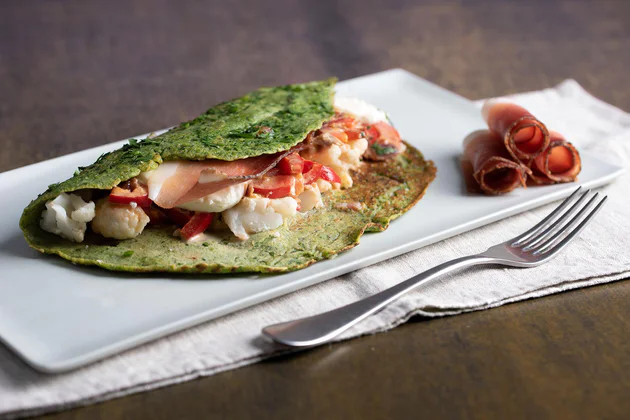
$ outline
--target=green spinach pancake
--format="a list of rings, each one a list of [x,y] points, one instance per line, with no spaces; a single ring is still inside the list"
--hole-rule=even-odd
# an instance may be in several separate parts
[[[111,270],[135,272],[190,272],[195,273],[282,272],[300,269],[358,245],[362,233],[385,230],[390,222],[418,202],[436,175],[436,167],[417,150],[402,140],[385,113],[372,105],[355,98],[335,96],[333,79],[324,81],[260,89],[242,97],[215,106],[202,115],[160,135],[137,141],[133,140],[120,149],[103,155],[92,165],[78,169],[72,178],[51,186],[26,207],[19,223],[29,245],[41,252],[58,255],[74,263],[99,266]]]

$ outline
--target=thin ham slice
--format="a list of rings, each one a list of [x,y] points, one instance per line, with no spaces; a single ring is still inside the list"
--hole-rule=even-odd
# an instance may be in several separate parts
[[[536,184],[546,184],[572,182],[576,180],[578,175],[581,170],[581,159],[579,154],[575,147],[570,143],[560,134],[554,131],[550,131],[550,145],[544,152],[537,156],[532,165],[532,172],[530,177]]]
[[[285,156],[296,151],[295,148],[285,152],[269,155],[264,155],[233,161],[224,161],[212,159],[203,161],[187,161],[167,162],[156,169],[156,173],[151,175],[152,179],[157,176],[160,180],[157,187],[152,190],[151,179],[149,183],[149,191],[150,197],[159,207],[167,209],[201,198],[235,184],[263,176],[268,171],[275,166]]]
[[[529,166],[533,160],[547,148],[550,142],[548,130],[545,125],[536,118],[524,108],[515,104],[499,100],[489,100],[484,103],[482,110],[482,115],[490,130],[502,137],[508,151],[513,158]]]
[[[495,133],[488,130],[479,130],[468,135],[464,141],[464,154],[462,160],[462,168],[469,192],[477,192],[481,191],[487,194],[503,194],[511,191],[519,186],[525,186],[526,167],[512,160],[501,137]]]

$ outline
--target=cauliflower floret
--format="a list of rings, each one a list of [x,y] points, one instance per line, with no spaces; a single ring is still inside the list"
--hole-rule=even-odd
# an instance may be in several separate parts
[[[141,234],[144,228],[148,223],[150,219],[142,209],[141,207],[136,206],[134,207],[128,204],[118,204],[110,202],[107,198],[103,198],[96,203],[96,214],[91,224],[93,231],[109,238],[120,239],[131,239]]]
[[[367,149],[368,145],[368,141],[364,137],[356,140],[348,142],[345,146],[347,146],[347,148],[342,149],[342,154],[340,158],[343,162],[349,165],[353,169],[359,166],[361,162],[361,158],[364,153]]]
[[[306,212],[314,208],[323,207],[323,203],[320,191],[317,183],[313,183],[305,186],[305,190],[298,197],[300,201],[300,212]]]
[[[319,190],[322,194],[328,191],[335,189],[335,187],[331,182],[324,180],[320,178],[315,182]],[[337,190],[339,186],[339,184],[334,184],[337,186]]]
[[[85,202],[79,195],[63,193],[53,200],[46,203],[46,210],[42,211],[42,216],[40,222],[40,227],[44,230],[61,236],[72,241],[79,242],[83,242],[87,225],[95,216],[95,205],[93,201]]]
[[[361,138],[347,143],[336,142],[328,147],[320,149],[313,149],[307,150],[304,154],[305,158],[322,164],[331,167],[339,176],[341,180],[341,186],[345,188],[351,187],[353,183],[352,179],[349,173],[350,169],[355,169],[361,164],[361,157],[368,147],[368,143],[365,138]]]
[[[260,232],[277,228],[283,224],[283,217],[290,217],[296,215],[298,202],[294,198],[286,197],[277,199],[244,197],[240,203],[222,213],[223,220],[237,237],[244,240],[249,238],[249,234]]]
[[[348,113],[355,116],[357,118],[368,123],[387,122],[387,114],[373,105],[359,99],[355,98],[335,95],[334,102],[334,106],[337,111]]]

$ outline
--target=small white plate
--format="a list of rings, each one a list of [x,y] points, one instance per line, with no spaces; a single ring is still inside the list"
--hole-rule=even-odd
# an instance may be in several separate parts
[[[395,69],[338,83],[338,92],[364,99],[387,111],[404,138],[421,150],[438,167],[438,176],[420,203],[393,223],[386,232],[364,235],[359,246],[333,259],[317,263],[301,271],[276,276],[207,276],[207,281],[172,274],[156,275],[134,275],[113,273],[102,269],[75,266],[60,258],[42,255],[27,246],[18,227],[18,221],[24,207],[51,183],[70,177],[76,167],[90,164],[102,153],[120,147],[124,141],[54,159],[0,174],[0,215],[0,338],[37,370],[61,373],[168,334],[369,265],[564,197],[576,188],[576,184],[521,189],[501,197],[469,196],[465,193],[457,161],[463,137],[473,130],[485,127],[479,112],[473,103],[403,70]],[[602,186],[622,173],[623,169],[583,154],[583,167],[579,184],[588,187]]]

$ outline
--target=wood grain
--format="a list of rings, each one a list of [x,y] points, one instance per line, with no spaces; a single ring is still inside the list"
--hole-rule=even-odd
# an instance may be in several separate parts
[[[342,79],[400,66],[471,99],[544,88],[572,77],[599,98],[630,110],[630,91],[627,87],[630,64],[630,3],[624,0],[504,1],[477,0],[369,1],[356,0],[293,2],[289,0],[220,2],[121,0],[102,2],[25,0],[0,2],[0,172],[175,124],[219,102],[261,86],[317,79],[335,75]],[[48,419],[283,418],[419,418],[625,418],[630,409],[626,392],[630,385],[629,307],[630,285],[622,282],[451,318],[414,321],[393,331],[321,348],[190,382],[53,415]]]

